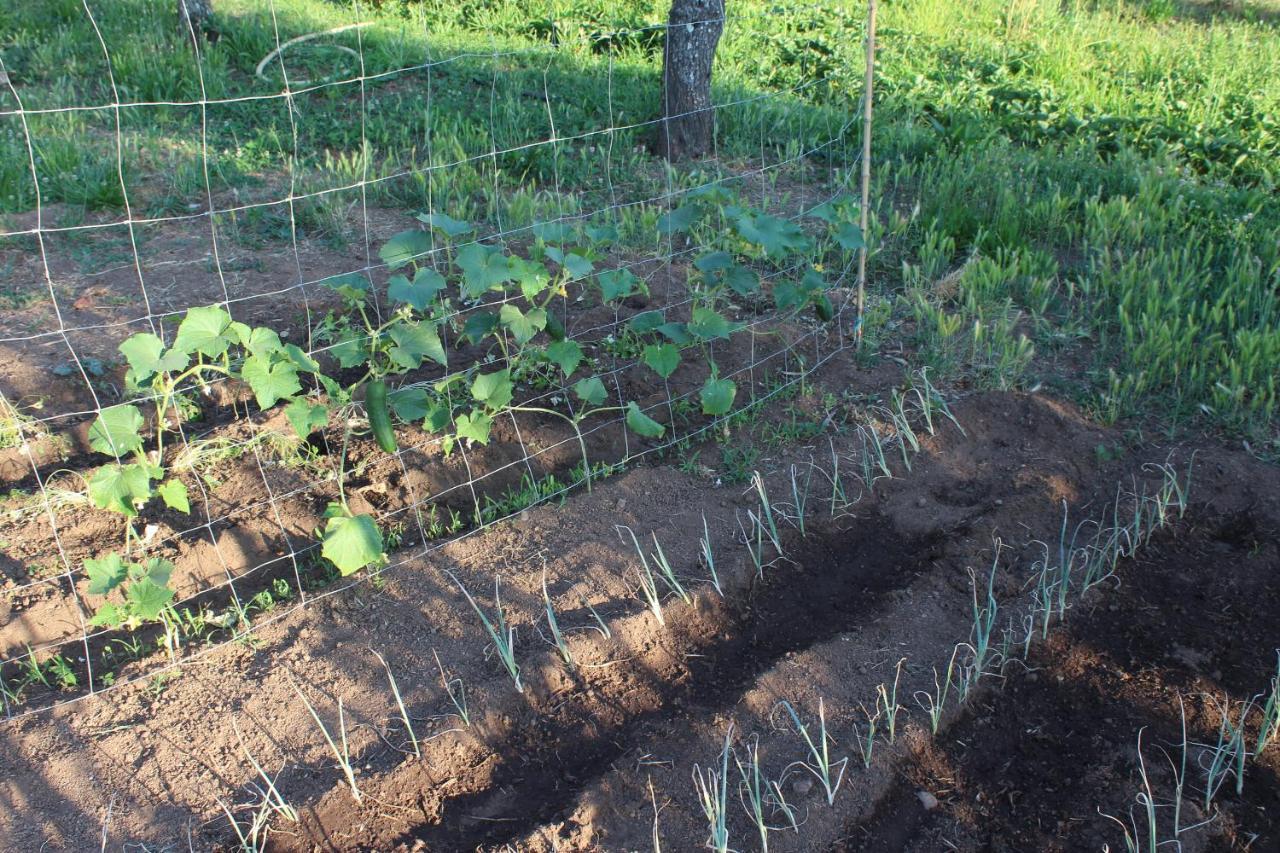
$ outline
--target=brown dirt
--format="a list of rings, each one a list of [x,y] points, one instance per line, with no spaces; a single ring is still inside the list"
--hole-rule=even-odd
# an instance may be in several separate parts
[[[1277,503],[1277,473],[1241,454],[1209,449],[1199,455],[1190,522],[1124,569],[1118,585],[1088,602],[1037,653],[1033,675],[1012,671],[1004,691],[987,693],[933,742],[914,707],[903,713],[896,745],[881,744],[867,770],[853,745],[852,727],[903,656],[902,697],[925,686],[955,643],[969,636],[970,570],[990,565],[993,534],[1008,544],[998,594],[1016,598],[1022,585],[1015,569],[1035,557],[1031,540],[1056,536],[1063,499],[1084,514],[1110,500],[1116,484],[1169,450],[1104,462],[1094,449],[1118,439],[1042,395],[981,394],[954,405],[966,436],[947,425],[899,478],[879,481],[843,519],[814,514],[806,538],[787,531],[784,559],[758,577],[736,537],[735,516],[756,505],[748,492],[664,465],[636,467],[556,506],[543,506],[402,565],[382,578],[262,625],[250,645],[221,646],[184,665],[177,678],[130,687],[8,724],[1,788],[0,832],[14,850],[97,846],[105,822],[110,843],[191,844],[196,849],[221,849],[233,839],[217,797],[247,821],[255,776],[231,723],[301,817],[299,824],[275,820],[272,850],[618,850],[651,849],[653,785],[664,849],[697,850],[707,835],[689,780],[693,764],[713,765],[730,720],[740,745],[758,736],[763,763],[801,811],[802,831],[773,833],[771,850],[937,848],[942,837],[966,849],[1069,849],[1120,839],[1094,809],[1123,814],[1134,791],[1132,768],[1137,729],[1147,724],[1152,744],[1168,742],[1171,697],[1210,689],[1241,698],[1265,686],[1274,634]],[[676,569],[692,583],[708,574],[697,558],[705,513],[726,596],[695,582],[693,604],[669,600],[662,628],[635,595],[636,556],[615,525],[656,532]],[[849,774],[832,808],[793,766],[804,749],[777,707],[786,698],[812,721],[819,695]],[[495,572],[517,636],[526,692],[516,693],[446,569],[489,606]],[[1250,772],[1244,798],[1208,829],[1205,844],[1234,844],[1252,832],[1275,841],[1274,829],[1257,812],[1275,799],[1274,754]],[[363,800],[356,803],[293,685],[306,691],[331,729],[342,698]],[[871,394],[896,380],[892,371],[864,374],[843,361],[824,369],[802,404],[812,406],[826,388]],[[811,458],[829,468],[826,437],[808,446],[766,447],[757,463],[779,501],[788,464]],[[542,571],[579,666],[569,672],[539,635]],[[440,685],[433,653],[465,684],[474,725],[461,728]],[[369,649],[382,652],[394,670],[424,756],[415,759],[381,666]],[[742,849],[755,849],[750,827],[736,805],[729,824]],[[424,490],[442,485],[425,458],[406,465]],[[917,787],[933,791],[943,805],[912,817]],[[1188,698],[1189,725],[1202,736],[1208,707]],[[1043,779],[1075,785],[1068,814]],[[591,631],[585,599],[611,627],[610,639]],[[858,448],[848,428],[831,434],[838,453]],[[1055,828],[1082,817],[1089,825],[1060,841]],[[1220,583],[1219,560],[1245,568],[1228,584]],[[710,443],[698,459],[714,465],[717,445]],[[846,463],[846,488],[859,492]],[[391,475],[374,468],[371,484]]]
[[[249,640],[194,647],[176,670],[159,654],[124,655],[121,641],[155,634],[114,632],[80,643],[82,611],[99,603],[65,572],[119,539],[120,521],[67,497],[80,486],[60,469],[93,463],[83,436],[94,395],[78,378],[48,378],[66,360],[65,343],[15,340],[52,325],[48,300],[0,314],[7,400],[46,399],[42,416],[65,420],[65,438],[35,454],[45,488],[67,487],[53,510],[15,494],[0,514],[0,658],[21,655],[28,643],[65,653],[79,678],[75,688],[32,690],[23,711],[86,693],[88,655],[125,685],[0,725],[0,850],[161,848],[235,849],[221,802],[246,824],[260,783],[247,755],[265,767],[301,819],[272,821],[271,850],[651,850],[655,814],[664,850],[700,850],[708,833],[690,782],[694,766],[713,767],[730,724],[739,758],[750,741],[795,808],[802,828],[770,835],[773,851],[941,849],[987,850],[1120,849],[1120,830],[1097,811],[1126,816],[1134,798],[1138,730],[1157,791],[1171,784],[1160,752],[1179,738],[1179,696],[1195,741],[1217,732],[1211,696],[1243,700],[1263,689],[1274,668],[1280,544],[1280,472],[1236,451],[1199,446],[1190,514],[1072,612],[1000,687],[985,687],[932,738],[911,698],[970,634],[971,572],[985,571],[1000,539],[996,595],[1016,610],[1039,540],[1054,540],[1065,501],[1075,518],[1095,515],[1150,462],[1189,461],[1193,447],[1144,446],[1112,459],[1124,439],[1044,394],[952,393],[963,433],[944,421],[908,469],[891,448],[894,477],[865,488],[854,476],[862,449],[854,427],[876,421],[873,405],[902,381],[897,364],[861,367],[845,352],[816,372],[812,386],[770,404],[755,426],[738,424],[579,491],[468,536],[428,543],[408,507],[470,515],[529,476],[564,475],[580,458],[568,429],[533,415],[500,421],[489,446],[448,455],[418,430],[400,430],[401,455],[391,460],[362,439],[348,448],[351,505],[405,522],[392,569],[347,588],[312,576],[313,531],[330,499],[340,434],[315,434],[290,465],[267,446],[183,474],[201,508],[192,517],[149,509],[156,554],[174,560],[177,594],[216,613],[283,580],[295,596],[256,616]],[[107,229],[87,244],[54,246],[55,291],[73,326],[72,345],[108,364],[98,395],[120,378],[112,356],[141,297],[129,247]],[[776,504],[787,501],[789,467],[814,462],[828,472],[835,452],[852,506],[832,513],[818,474],[805,536],[783,522],[784,554],[758,576],[738,535],[738,520],[758,503],[725,456],[749,448]],[[1242,797],[1223,795],[1215,822],[1182,837],[1184,849],[1280,849],[1276,748],[1251,765]],[[167,227],[144,237],[144,277],[154,313],[201,303],[220,285],[197,236]],[[779,704],[785,699],[811,724],[822,701],[837,757],[850,761],[833,806],[795,763],[805,751]],[[652,531],[692,594],[689,604],[668,595],[661,626],[636,594],[637,557],[620,524],[648,543]],[[495,575],[516,634],[525,692],[517,693],[451,575],[491,608]],[[901,659],[899,735],[863,767],[854,731]],[[224,255],[234,299],[298,277],[293,253]],[[191,436],[244,442],[280,425],[279,418],[236,419],[232,393],[187,425]],[[301,689],[333,732],[342,700],[362,800],[357,803],[297,691]],[[665,387],[643,376],[620,374],[619,394],[647,405],[697,388],[703,375],[684,365]],[[304,288],[244,302],[273,326],[323,304],[322,294]],[[587,436],[592,459],[618,461],[649,446],[613,425]],[[647,305],[637,299],[620,311],[572,308],[569,328],[595,338]],[[358,253],[304,245],[302,278],[363,265]],[[760,394],[798,367],[793,352],[770,358],[739,383]],[[543,578],[577,664],[567,669],[546,641]],[[0,484],[33,492],[40,487],[27,456],[0,453]],[[759,363],[773,340],[740,335],[717,352],[723,364]],[[436,655],[466,689],[473,724],[461,726],[438,677]],[[658,302],[681,297],[684,269],[642,265]],[[416,758],[375,649],[392,667],[423,754]],[[758,849],[734,790],[729,823],[735,849]],[[725,595],[714,593],[699,552],[705,521]],[[834,344],[818,333],[803,339],[810,365]],[[821,427],[794,441],[764,438],[798,424]],[[799,326],[783,330],[793,341],[815,330]],[[375,236],[405,227],[388,217]],[[588,604],[609,628],[602,637]],[[918,791],[939,801],[926,811]]]
[[[1280,554],[1271,515],[1262,516],[1253,508],[1227,516],[1209,516],[1167,537],[1120,571],[1113,589],[1093,600],[1031,657],[1030,671],[1013,673],[1005,687],[972,704],[965,717],[940,740],[926,744],[899,771],[899,781],[870,819],[853,826],[835,849],[867,851],[928,850],[1072,850],[1120,848],[1120,830],[1107,814],[1128,821],[1132,809],[1145,833],[1146,817],[1134,798],[1139,793],[1138,736],[1142,733],[1142,754],[1156,800],[1160,841],[1178,839],[1183,850],[1273,850],[1280,841],[1280,762],[1272,749],[1249,766],[1240,797],[1229,782],[1211,810],[1203,808],[1205,751],[1199,744],[1216,744],[1223,702],[1238,704],[1268,690],[1275,663],[1280,590],[1275,583]],[[1184,717],[1189,741],[1181,824],[1184,829],[1211,818],[1209,828],[1174,835],[1172,804],[1177,781],[1165,756],[1181,762]]]

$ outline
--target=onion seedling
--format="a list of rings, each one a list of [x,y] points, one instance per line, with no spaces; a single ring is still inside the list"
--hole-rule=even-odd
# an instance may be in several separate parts
[[[337,703],[341,745],[341,749],[319,716],[315,708],[302,690],[294,683],[293,687],[316,723],[343,771],[354,798],[357,802],[361,802],[362,796],[357,785],[353,768],[350,757],[343,703],[340,696]]]
[[[600,632],[605,639],[611,639],[611,630],[608,625],[594,608],[583,596],[579,595],[579,603],[589,611],[596,625],[591,627]]]
[[[748,509],[747,514],[751,524],[751,532],[748,532],[741,522],[741,518],[735,514],[742,537],[756,570],[757,577],[763,578],[764,563],[763,558],[763,526],[752,511]]]
[[[1209,765],[1205,768],[1205,786],[1204,809],[1208,811],[1221,786],[1232,772],[1236,777],[1236,792],[1238,796],[1242,793],[1246,760],[1250,754],[1245,741],[1245,722],[1255,703],[1252,699],[1242,704],[1237,722],[1233,723],[1231,717],[1231,702],[1228,696],[1219,707],[1221,717],[1217,745],[1211,748]]]
[[[723,597],[724,593],[716,570],[707,520],[703,512],[704,535],[700,540],[702,557],[710,574],[712,584],[717,593]]]
[[[878,695],[877,701],[878,713],[883,713],[887,724],[888,738],[890,744],[894,743],[896,736],[896,719],[900,707],[896,700],[902,665],[907,658],[903,658],[898,661],[895,671],[895,677],[890,690],[883,684],[878,685],[877,689]]]
[[[863,713],[867,718],[867,727],[865,735],[861,734],[856,723],[853,724],[855,739],[863,759],[864,768],[869,768],[873,755],[879,719],[879,710],[873,715],[862,706]]]
[[[852,502],[848,498],[840,478],[839,455],[835,450],[833,438],[828,436],[832,465],[832,470],[828,478],[831,483],[830,506],[830,517],[834,519],[848,508]]]
[[[687,604],[692,604],[692,596],[688,593],[680,582],[666,557],[656,536],[656,532],[651,532],[655,548],[655,552],[651,555],[660,572],[661,576],[668,587]]]
[[[789,468],[792,499],[792,508],[795,513],[795,524],[801,535],[806,536],[805,519],[814,466],[810,461],[802,487],[798,475],[797,466],[793,464]]]
[[[929,716],[931,727],[931,731],[934,735],[938,734],[942,716],[951,684],[952,674],[957,656],[962,646],[958,645],[954,648],[945,672],[945,676],[939,684],[938,669],[934,668],[935,691],[931,693],[927,691],[918,691],[913,695],[917,703]]]
[[[893,474],[887,463],[882,440],[879,434],[872,426],[859,426],[858,431],[861,443],[861,454],[864,482],[869,489],[873,488],[876,480],[881,476],[893,480]],[[877,475],[873,472],[878,468],[881,473]]]
[[[650,776],[647,781],[653,809],[652,834],[652,840],[654,853],[661,853],[661,842],[659,818],[660,814],[660,809],[656,801],[656,793]]]
[[[214,797],[217,803],[227,817],[240,843],[240,850],[246,853],[258,853],[267,849],[267,840],[269,833],[269,823],[271,815],[271,804],[264,799],[258,806],[247,829],[242,830],[241,826],[231,809],[220,797]],[[101,848],[105,851],[106,847],[105,842]]]
[[[520,667],[515,659],[514,649],[515,635],[515,628],[507,623],[500,599],[500,583],[499,576],[495,575],[494,620],[489,618],[471,595],[452,572],[445,571],[463,594],[481,620],[494,645],[497,655],[511,677],[518,692],[524,693],[524,687],[520,678]]]
[[[702,810],[707,820],[710,830],[706,846],[717,853],[729,853],[729,836],[727,824],[727,802],[729,757],[733,751],[731,745],[733,726],[730,722],[721,753],[721,766],[719,772],[709,768],[704,772],[696,763],[693,770],[693,781]]]
[[[658,588],[656,578],[633,531],[624,524],[617,527],[621,538],[621,531],[625,530],[630,536],[641,561],[641,568],[638,573],[639,591],[660,626],[665,626],[665,618],[663,613],[661,592]]]
[[[976,575],[970,570],[973,596],[973,641],[974,659],[973,663],[977,679],[983,674],[990,654],[990,642],[997,615],[998,605],[994,595],[994,583],[1001,547],[1000,541],[996,541],[996,554],[989,574],[984,605],[979,605]]]
[[[545,569],[542,578],[542,590],[544,602],[545,612],[553,640],[553,644],[560,654],[567,667],[572,670],[575,665],[573,657],[558,623],[556,614],[548,592]]]
[[[922,412],[929,426],[930,435],[934,434],[932,413],[935,408],[953,423],[963,436],[968,435],[953,414],[941,393],[933,386],[927,376],[927,368],[921,368],[913,379],[913,387],[920,399]],[[920,393],[918,387],[914,387],[916,377],[924,388],[924,395]]]
[[[286,802],[276,787],[273,780],[264,770],[249,749],[234,719],[231,720],[233,730],[247,759],[266,785],[264,800],[271,804],[273,811],[285,817],[292,822],[298,822],[298,816],[295,809]]]
[[[759,743],[757,737],[745,747],[748,758],[746,765],[735,753],[735,759],[741,779],[738,788],[739,801],[757,828],[762,853],[768,853],[768,833],[770,829],[766,812],[766,805],[769,795],[769,787],[759,763]]]
[[[440,674],[441,684],[456,710],[457,715],[464,725],[469,727],[471,723],[466,697],[465,685],[461,678],[449,679],[436,651],[433,648],[433,654]]]
[[[828,733],[826,727],[824,701],[819,698],[819,729],[816,741],[791,704],[785,700],[780,703],[790,716],[798,733],[802,736],[808,748],[810,759],[795,762],[792,766],[799,766],[809,771],[822,785],[829,805],[833,805],[835,795],[839,788],[848,762],[848,757],[832,763],[828,744],[835,742]]]
[[[782,550],[780,542],[780,537],[771,505],[762,476],[757,471],[752,474],[752,484],[759,496],[761,507],[761,519],[768,524],[768,533],[778,555],[782,557]]]
[[[1131,807],[1129,817],[1130,821],[1128,825],[1111,815],[1104,813],[1099,809],[1099,814],[1117,823],[1124,833],[1126,850],[1130,853],[1138,853],[1145,850],[1145,853],[1157,853],[1161,844],[1158,840],[1157,829],[1156,804],[1145,763],[1142,747],[1142,736],[1145,726],[1138,732],[1138,757],[1139,773],[1143,790],[1138,793],[1135,800],[1145,810],[1147,833],[1147,843],[1145,848],[1137,841],[1141,837],[1138,827],[1137,820]]]
[[[370,647],[371,652],[377,657],[384,667],[403,722],[409,735],[415,756],[421,759],[421,750],[396,680],[386,659],[378,652]]]
[[[898,437],[900,448],[905,466],[908,471],[912,470],[911,460],[908,450],[909,446],[912,455],[918,453],[920,448],[918,437],[912,428],[908,417],[904,409],[903,397],[899,391],[895,389],[892,394],[893,408],[888,411]]]
[[[772,826],[768,821],[779,810],[785,815],[790,826],[798,829],[794,808],[783,799],[778,783],[767,779],[760,765],[758,737],[746,746],[748,760],[746,764],[734,754],[741,779],[738,787],[739,801],[755,825],[759,834],[762,853],[768,853],[768,832],[786,827]]]
[[[1262,715],[1254,755],[1258,757],[1280,734],[1280,651],[1278,651],[1277,673],[1271,680],[1270,690],[1262,709]]]

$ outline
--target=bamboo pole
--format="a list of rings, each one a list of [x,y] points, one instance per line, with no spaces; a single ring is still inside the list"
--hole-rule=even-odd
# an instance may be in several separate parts
[[[864,87],[864,118],[861,172],[861,214],[860,223],[864,245],[860,250],[858,270],[855,340],[858,347],[862,346],[867,258],[868,249],[866,245],[869,227],[870,177],[872,138],[873,94],[876,14],[877,0],[868,0],[866,48],[866,63]]]

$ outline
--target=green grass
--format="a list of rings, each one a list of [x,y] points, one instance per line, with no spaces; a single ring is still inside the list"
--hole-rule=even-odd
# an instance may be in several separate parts
[[[1274,443],[1280,398],[1280,248],[1280,164],[1280,5],[1273,0],[1234,3],[1119,0],[901,0],[882,7],[878,62],[872,319],[904,321],[919,362],[975,387],[1047,387],[1078,399],[1105,421],[1153,414],[1170,427],[1199,421]],[[201,127],[207,121],[209,182],[218,206],[265,204],[295,193],[324,193],[296,203],[292,216],[305,235],[342,238],[363,198],[353,186],[368,180],[368,203],[409,210],[430,208],[504,228],[639,199],[733,171],[780,161],[827,141],[852,117],[861,88],[862,3],[747,0],[734,4],[715,67],[719,101],[746,101],[720,110],[716,162],[670,175],[643,150],[645,128],[573,138],[654,119],[662,37],[666,0],[435,0],[376,3],[371,9],[320,0],[277,0],[222,0],[217,9],[222,40],[204,50],[199,68],[176,34],[170,0],[91,2],[122,102],[219,102],[121,109],[123,189],[118,172],[114,110],[28,113],[43,201],[65,206],[56,216],[74,224],[89,210],[118,210],[126,192],[135,210],[159,216],[185,213],[206,194]],[[102,47],[79,0],[51,0],[0,8],[0,54],[27,110],[109,104],[113,96]],[[21,122],[0,115],[0,213],[30,210],[35,199]],[[290,209],[268,204],[218,216],[225,235],[252,246],[290,240]],[[313,85],[286,110],[278,61],[258,80],[253,69],[280,41],[358,21],[371,24],[291,49],[283,55],[294,90]],[[857,124],[811,159],[820,166],[852,163]],[[361,52],[366,86],[322,84],[359,75],[358,62],[335,45]],[[628,213],[635,234],[653,231],[650,213]],[[760,93],[796,89],[796,95],[751,100]],[[17,106],[4,88],[0,111]]]

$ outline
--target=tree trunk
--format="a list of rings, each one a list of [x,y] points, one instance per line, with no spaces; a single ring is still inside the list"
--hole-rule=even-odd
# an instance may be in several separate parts
[[[177,0],[179,24],[179,30],[182,36],[196,45],[202,38],[206,38],[210,41],[215,41],[218,35],[212,26],[212,8],[213,0]]]
[[[672,0],[665,40],[662,94],[662,116],[658,128],[657,152],[668,160],[701,157],[711,150],[714,130],[714,107],[711,100],[711,78],[715,51],[724,28],[725,0]]]

